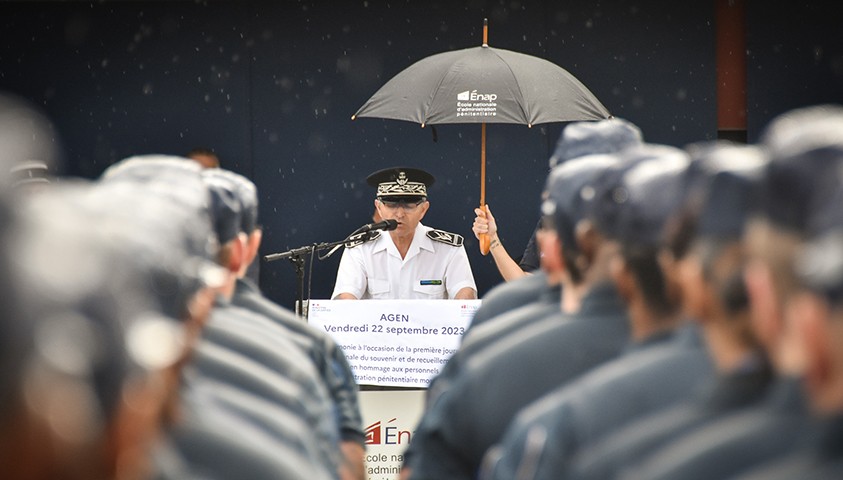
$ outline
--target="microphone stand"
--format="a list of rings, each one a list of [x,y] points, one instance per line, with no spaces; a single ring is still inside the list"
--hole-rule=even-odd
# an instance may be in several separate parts
[[[373,230],[361,233],[354,232],[344,239],[339,241],[330,242],[326,242],[299,247],[284,252],[271,254],[264,256],[264,261],[271,262],[288,258],[293,265],[296,273],[297,283],[296,292],[297,298],[295,310],[296,315],[305,318],[307,317],[307,308],[305,307],[304,288],[304,260],[309,255],[312,257],[316,252],[341,246],[348,242],[361,239],[375,234],[379,230]],[[323,257],[319,257],[320,260],[327,258],[337,250],[335,249]]]

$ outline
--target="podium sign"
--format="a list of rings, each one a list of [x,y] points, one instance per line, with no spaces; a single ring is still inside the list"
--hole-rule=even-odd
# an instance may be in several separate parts
[[[426,388],[431,378],[436,375],[458,347],[465,331],[481,301],[476,300],[311,300],[309,306],[308,323],[332,336],[343,349],[358,384]]]

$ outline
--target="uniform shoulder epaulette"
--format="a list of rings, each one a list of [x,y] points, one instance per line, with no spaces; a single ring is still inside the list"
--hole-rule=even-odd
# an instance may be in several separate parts
[[[461,235],[444,231],[442,230],[434,229],[427,232],[426,236],[435,241],[447,244],[455,247],[459,247],[463,246],[464,239]]]
[[[344,244],[346,248],[353,248],[378,238],[381,236],[381,231],[372,231],[366,232],[360,234],[354,235]]]

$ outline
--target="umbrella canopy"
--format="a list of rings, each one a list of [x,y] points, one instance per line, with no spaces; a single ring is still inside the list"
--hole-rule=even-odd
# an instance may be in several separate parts
[[[609,112],[585,86],[566,70],[546,60],[512,51],[483,46],[437,54],[420,60],[395,76],[375,93],[352,117],[370,117],[403,120],[422,124],[473,123],[507,123],[531,125],[544,123],[606,119],[610,116]]]

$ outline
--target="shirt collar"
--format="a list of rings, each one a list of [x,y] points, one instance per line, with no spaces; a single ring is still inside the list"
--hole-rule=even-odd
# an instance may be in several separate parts
[[[414,232],[413,240],[405,257],[405,261],[416,255],[421,250],[434,251],[433,241],[426,234],[429,229],[420,222],[417,226]],[[392,254],[398,255],[397,249],[387,231],[378,240],[373,249],[373,253],[386,250]]]

